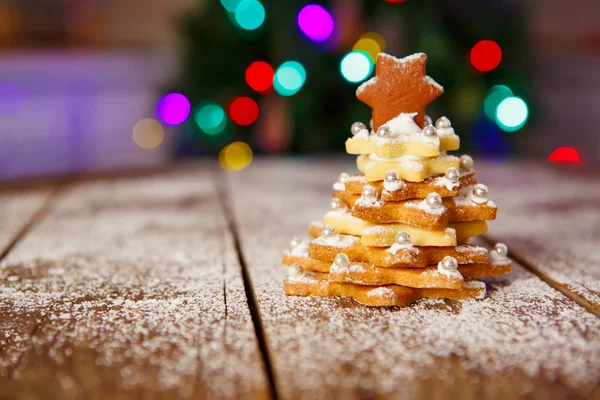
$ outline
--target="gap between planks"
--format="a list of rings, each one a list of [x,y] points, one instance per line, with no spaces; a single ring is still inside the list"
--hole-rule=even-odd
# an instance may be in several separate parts
[[[51,206],[58,196],[64,187],[66,183],[65,181],[58,181],[55,185],[49,192],[43,202],[36,211],[35,210],[4,248],[0,250],[0,263],[10,252],[25,236],[32,228],[36,225],[49,213]]]
[[[261,355],[264,363],[267,375],[271,397],[275,400],[279,399],[272,362],[264,329],[256,296],[248,269],[242,250],[239,232],[235,221],[235,217],[227,185],[226,173],[220,170],[214,169],[211,172],[218,196],[222,200],[221,204],[226,221],[234,241],[234,245],[239,264],[241,269],[245,293]]]
[[[510,251],[509,256],[534,275],[554,289],[573,301],[600,319],[600,311],[592,306],[584,299],[561,284],[552,279],[542,272],[538,268],[535,264],[529,261],[518,252],[514,251]],[[497,239],[486,234],[479,236],[492,247],[501,240],[498,240]]]
[[[52,189],[51,189],[42,203],[31,215],[24,223],[22,227],[18,230],[14,236],[3,249],[0,249],[0,263],[4,259],[19,242],[25,237],[27,233],[31,231],[35,225],[39,224],[43,219],[51,210],[52,205],[59,195],[66,183],[65,181],[58,181]],[[40,325],[44,322],[46,315],[43,315],[41,319],[36,323],[29,334],[32,338],[36,332]],[[0,352],[4,350],[4,346],[0,346]],[[24,354],[20,354],[18,363],[23,355]],[[13,370],[10,375],[15,372]]]

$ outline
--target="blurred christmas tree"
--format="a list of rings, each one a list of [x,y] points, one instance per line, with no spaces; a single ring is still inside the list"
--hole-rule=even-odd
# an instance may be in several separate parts
[[[447,113],[462,141],[461,148],[467,151],[508,154],[516,139],[503,131],[519,130],[527,120],[528,110],[525,102],[518,103],[518,98],[527,98],[525,62],[527,58],[524,12],[513,1],[503,0],[486,1],[348,0],[325,1],[313,4],[298,0],[207,0],[206,4],[182,21],[184,40],[184,55],[180,77],[169,89],[185,95],[191,104],[191,116],[181,125],[179,153],[185,155],[215,152],[233,140],[243,141],[259,152],[294,152],[341,151],[353,121],[369,122],[370,109],[354,97],[356,87],[371,76],[377,52],[384,51],[399,57],[420,51],[428,54],[427,73],[445,87],[445,94],[427,110],[434,120]]]

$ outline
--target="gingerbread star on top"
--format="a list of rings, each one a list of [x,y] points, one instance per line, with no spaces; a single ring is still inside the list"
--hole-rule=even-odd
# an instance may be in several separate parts
[[[427,57],[424,53],[418,53],[399,59],[384,53],[379,53],[376,68],[376,76],[362,84],[356,91],[357,98],[372,108],[373,124],[375,131],[382,125],[402,113],[409,113],[418,112],[415,121],[420,127],[423,127],[426,106],[443,93],[443,87],[426,75],[425,68]]]

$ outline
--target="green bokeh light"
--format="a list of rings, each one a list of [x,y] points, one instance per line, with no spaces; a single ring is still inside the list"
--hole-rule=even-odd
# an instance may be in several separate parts
[[[514,97],[509,97],[503,100],[499,105],[496,112],[496,121],[500,127],[502,129],[507,132],[513,132],[518,130],[524,126],[528,118],[529,111],[526,103],[522,98],[512,96]]]
[[[254,30],[260,27],[263,23],[265,19],[265,10],[262,4],[257,0],[243,0],[235,9],[235,19],[241,28],[248,30]]]
[[[373,70],[374,64],[372,60],[368,54],[362,51],[351,51],[343,58],[340,64],[340,69],[343,77],[350,82],[357,83],[362,81],[369,77]]]
[[[217,135],[223,131],[227,124],[227,120],[225,112],[219,104],[215,103],[206,103],[200,107],[193,117],[202,131],[209,135]]]
[[[274,88],[276,92],[283,96],[291,96],[298,92],[304,84],[306,80],[306,72],[303,66],[299,63],[295,61],[287,61],[280,65],[280,67],[276,70],[274,78]]]
[[[492,120],[495,120],[496,116],[496,112],[499,104],[505,99],[509,97],[513,96],[513,92],[506,86],[502,85],[496,85],[489,89],[486,95],[484,102],[484,112],[487,117]]]

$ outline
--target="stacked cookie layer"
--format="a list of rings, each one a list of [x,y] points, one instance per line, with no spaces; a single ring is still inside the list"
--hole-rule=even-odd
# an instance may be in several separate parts
[[[354,123],[351,128],[352,136],[346,143],[347,153],[357,155],[357,166],[361,174],[351,175],[343,172],[333,186],[330,209],[321,221],[309,225],[309,239],[293,238],[282,262],[289,267],[290,275],[284,286],[288,295],[339,296],[353,298],[360,303],[373,306],[404,306],[420,298],[477,299],[485,297],[485,284],[476,278],[508,273],[511,269],[505,244],[498,244],[491,250],[468,244],[468,239],[487,232],[487,221],[496,219],[497,206],[488,198],[488,187],[477,182],[471,157],[447,155],[447,151],[459,150],[460,141],[447,117],[441,117],[433,126],[430,117],[418,117],[418,112],[400,112],[393,118],[369,131],[363,123]],[[408,68],[403,63],[425,62],[422,56],[411,56],[400,61],[384,54],[378,64],[399,68],[399,78],[405,80]],[[376,83],[369,81],[358,89],[357,95],[361,98],[361,91],[369,91]],[[435,82],[428,77],[426,84],[436,86]],[[389,74],[382,73],[383,78],[390,79]],[[424,119],[423,129],[417,122]]]

